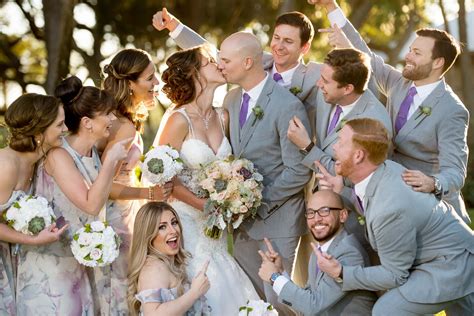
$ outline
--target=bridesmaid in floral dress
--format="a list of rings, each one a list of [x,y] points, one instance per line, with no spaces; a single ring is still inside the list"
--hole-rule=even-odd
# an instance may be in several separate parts
[[[94,144],[100,139],[108,136],[111,123],[115,117],[112,113],[116,107],[116,102],[109,94],[94,87],[83,87],[80,80],[73,76],[63,81],[56,89],[56,95],[63,101],[65,113],[65,122],[71,134],[64,137],[62,147],[50,150],[42,164],[38,168],[36,192],[46,197],[50,201],[57,216],[63,216],[70,226],[65,237],[59,241],[43,247],[23,247],[18,266],[17,307],[18,315],[94,315],[101,312],[96,300],[100,294],[96,292],[94,285],[101,280],[94,280],[93,270],[79,264],[74,258],[70,249],[70,239],[73,233],[85,224],[105,217],[105,207],[112,184],[112,180],[115,168],[120,160],[125,158],[127,151],[126,144],[130,139],[118,143],[111,148],[108,156],[102,164]]]
[[[107,76],[103,84],[104,90],[113,95],[118,104],[116,112],[117,119],[113,123],[105,145],[102,160],[106,159],[109,153],[109,148],[117,142],[127,138],[133,138],[127,157],[122,163],[115,178],[111,194],[111,203],[108,207],[107,220],[115,229],[122,239],[121,254],[110,267],[101,268],[104,274],[109,274],[110,284],[101,284],[101,308],[108,311],[109,315],[128,315],[128,309],[126,299],[128,285],[127,278],[128,255],[136,212],[145,199],[154,200],[165,200],[171,192],[172,187],[171,183],[166,185],[162,188],[158,186],[148,188],[142,187],[135,173],[135,169],[143,152],[143,142],[140,134],[143,130],[143,125],[148,115],[148,110],[155,106],[155,86],[159,83],[155,75],[155,67],[148,53],[138,49],[124,49],[118,53],[104,69]]]
[[[31,192],[33,187],[32,181],[36,164],[49,149],[61,145],[61,135],[68,130],[64,124],[64,110],[59,100],[53,97],[40,95],[31,93],[23,95],[10,105],[5,115],[5,121],[11,136],[8,147],[0,149],[0,164],[2,168],[2,177],[0,177],[0,220],[4,217],[2,213],[6,210],[17,200],[24,195]],[[15,268],[10,251],[10,243],[29,245],[40,245],[57,241],[66,228],[57,229],[55,223],[35,236],[25,235],[14,230],[4,223],[0,222],[0,315],[16,315],[15,292]]]

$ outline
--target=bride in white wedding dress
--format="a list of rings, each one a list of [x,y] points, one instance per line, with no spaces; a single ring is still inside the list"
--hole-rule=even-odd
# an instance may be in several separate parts
[[[180,151],[180,155],[184,162],[185,169],[176,182],[173,191],[174,200],[169,201],[179,215],[183,226],[184,248],[192,254],[188,267],[189,278],[193,277],[203,265],[206,260],[211,260],[207,272],[211,287],[206,296],[208,303],[211,307],[213,315],[238,315],[239,307],[246,304],[247,300],[258,300],[259,298],[250,280],[227,250],[226,237],[217,240],[204,236],[204,225],[207,218],[203,211],[206,200],[198,197],[198,186],[195,174],[202,164],[226,157],[232,153],[230,144],[226,136],[228,121],[228,113],[220,108],[213,108],[212,103],[215,89],[226,82],[214,60],[203,45],[193,48],[175,53],[167,59],[168,69],[163,72],[162,79],[165,84],[163,90],[168,97],[175,104],[173,108],[168,110],[155,140],[155,144],[168,144]]]

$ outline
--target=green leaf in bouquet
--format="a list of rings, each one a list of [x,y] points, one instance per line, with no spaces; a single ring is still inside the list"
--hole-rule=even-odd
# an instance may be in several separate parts
[[[13,207],[14,207],[18,209],[22,208],[21,207],[18,201],[16,201],[13,203]]]
[[[30,221],[28,224],[28,229],[31,233],[35,235],[37,234],[45,228],[45,222],[44,218],[40,217],[37,216],[30,220]]]
[[[136,178],[138,181],[139,182],[141,181],[142,173],[141,167],[138,165],[137,165],[134,170],[134,175],[135,173]]]
[[[101,258],[97,260],[97,263],[102,264],[104,262],[102,258]]]
[[[85,224],[84,228],[85,232],[89,233],[93,231],[92,230],[90,224]]]
[[[180,163],[184,163],[184,161],[180,158],[179,157],[175,159],[175,161]]]
[[[84,260],[91,261],[92,261],[92,257],[91,259],[90,254],[87,254],[84,258]]]
[[[78,241],[79,237],[79,233],[78,235],[77,233],[73,235],[73,239],[76,241]]]
[[[103,245],[101,244],[100,244],[95,247],[101,250],[103,249]]]
[[[226,189],[227,187],[227,181],[220,179],[219,179],[215,181],[215,187],[217,193],[218,191],[218,193]]]
[[[119,248],[122,242],[122,240],[118,234],[117,234],[114,236],[116,244],[116,249],[120,249]]]
[[[28,200],[33,199],[33,197],[34,196],[30,195],[26,198],[26,201],[30,201]]]
[[[147,164],[149,171],[154,174],[159,174],[163,173],[164,169],[164,167],[162,159],[156,158],[152,158]]]
[[[145,159],[145,155],[142,154],[139,159],[141,163],[142,162],[143,163]]]

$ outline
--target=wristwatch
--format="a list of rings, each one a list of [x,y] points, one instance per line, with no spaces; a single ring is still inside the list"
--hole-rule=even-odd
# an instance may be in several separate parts
[[[309,145],[303,149],[300,149],[300,153],[304,155],[307,155],[311,150],[314,146],[314,142],[312,140]]]
[[[341,269],[340,273],[338,277],[334,279],[336,281],[334,282],[341,283],[343,282],[343,267],[341,264]]]
[[[281,276],[281,273],[277,272],[276,272],[272,273],[272,274],[270,278],[270,282],[273,287],[273,285],[274,283],[279,276]]]
[[[441,196],[442,192],[442,187],[440,182],[438,178],[434,176],[432,176],[432,177],[434,181],[434,189],[433,194],[434,192],[435,196]]]

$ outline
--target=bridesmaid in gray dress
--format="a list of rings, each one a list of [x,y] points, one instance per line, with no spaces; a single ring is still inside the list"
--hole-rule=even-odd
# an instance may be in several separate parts
[[[9,146],[0,150],[0,164],[2,168],[2,177],[0,177],[0,315],[16,315],[15,295],[16,267],[12,260],[11,244],[36,245],[46,244],[57,241],[66,228],[58,229],[55,224],[48,227],[35,236],[25,235],[14,230],[1,221],[3,211],[7,210],[14,202],[26,194],[31,193],[33,187],[32,180],[34,176],[36,164],[49,149],[61,145],[61,135],[68,130],[64,124],[64,110],[59,100],[53,97],[29,93],[20,97],[10,105],[5,115],[5,122],[10,133]]]
[[[107,158],[102,164],[94,145],[100,139],[107,136],[112,120],[116,118],[112,113],[116,107],[115,101],[109,94],[94,87],[83,87],[80,80],[73,76],[63,81],[56,89],[56,95],[63,101],[65,113],[65,123],[71,133],[63,139],[62,147],[50,150],[45,159],[38,167],[36,191],[50,201],[57,216],[63,216],[70,226],[65,237],[59,241],[43,247],[23,247],[18,266],[17,309],[19,315],[94,315],[100,313],[96,300],[100,294],[95,292],[95,284],[101,280],[94,280],[94,270],[81,265],[75,260],[70,249],[70,239],[73,233],[86,223],[105,218],[105,207],[111,187],[114,172],[118,162],[126,156],[125,143],[132,141],[128,139],[118,143],[111,149]]]

